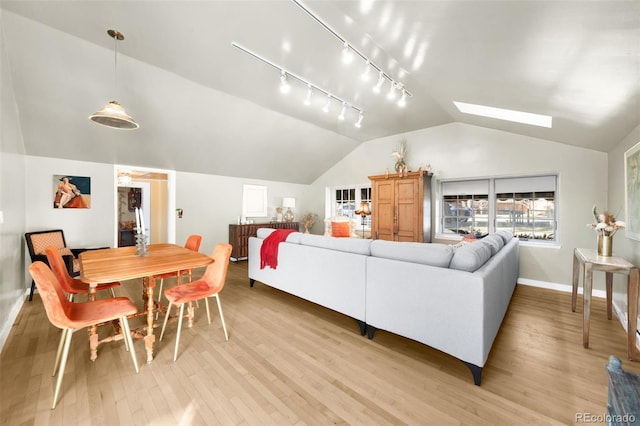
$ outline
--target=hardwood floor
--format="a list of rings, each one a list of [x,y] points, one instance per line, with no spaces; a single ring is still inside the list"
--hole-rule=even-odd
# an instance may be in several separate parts
[[[24,305],[0,357],[0,424],[5,425],[137,425],[264,424],[268,425],[365,424],[464,424],[475,425],[530,424],[575,424],[579,413],[605,415],[607,396],[607,375],[604,367],[610,354],[622,359],[624,369],[639,373],[640,363],[626,360],[626,334],[617,320],[607,321],[604,300],[596,299],[592,302],[591,349],[582,349],[582,308],[572,314],[570,294],[518,285],[484,371],[481,386],[474,386],[471,373],[459,360],[423,345],[380,330],[373,341],[361,336],[355,320],[258,283],[249,289],[246,262],[232,263],[221,299],[230,341],[225,342],[214,302],[212,326],[208,326],[203,306],[196,310],[196,323],[191,331],[183,325],[178,361],[172,362],[176,323],[169,325],[163,342],[156,342],[154,362],[146,365],[143,341],[134,340],[141,371],[137,375],[121,341],[102,345],[96,362],[90,362],[85,331],[75,332],[58,407],[50,411],[53,383],[51,373],[60,332],[49,323],[38,295]],[[139,301],[141,290],[139,282],[127,282],[117,293]],[[131,320],[132,326],[141,324],[141,320]],[[105,326],[100,333],[106,335],[110,330]]]

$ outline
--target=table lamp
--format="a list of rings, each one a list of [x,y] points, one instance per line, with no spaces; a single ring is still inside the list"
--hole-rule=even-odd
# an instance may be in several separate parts
[[[363,226],[362,238],[365,238],[365,218],[367,215],[371,215],[371,211],[368,202],[361,202],[360,204],[360,208],[354,212],[356,213],[354,214],[360,215],[362,218],[362,228]]]
[[[294,216],[292,211],[290,210],[295,207],[295,198],[285,197],[283,200],[282,206],[287,209],[283,217],[286,222],[291,222],[294,220]]]

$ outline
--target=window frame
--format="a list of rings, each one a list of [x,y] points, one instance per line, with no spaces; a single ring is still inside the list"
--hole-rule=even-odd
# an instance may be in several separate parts
[[[479,178],[451,179],[440,180],[438,186],[438,197],[436,201],[436,238],[458,240],[462,238],[461,234],[445,232],[445,206],[448,200],[452,195],[448,193],[445,196],[445,186],[453,184],[463,187],[467,183],[477,181],[488,182],[488,218],[487,223],[488,233],[495,232],[498,227],[497,195],[500,188],[496,188],[496,182],[500,181],[497,186],[502,186],[507,179],[511,185],[520,183],[524,187],[519,191],[505,191],[513,195],[525,193],[553,193],[553,214],[551,218],[553,239],[522,238],[521,241],[535,245],[550,246],[560,246],[559,207],[560,203],[559,184],[559,173],[546,173],[544,174],[487,177]],[[553,191],[548,190],[531,191],[529,187],[532,181],[536,181],[537,179],[548,185],[552,180],[555,187]],[[467,194],[459,193],[458,197],[462,196],[467,197],[471,195],[476,196],[485,194]],[[534,203],[537,198],[533,196]],[[504,189],[499,193],[505,193]]]
[[[359,229],[362,229],[362,216],[355,214],[355,213],[363,199],[362,196],[362,191],[367,189],[369,197],[368,201],[371,209],[371,194],[372,185],[369,183],[366,184],[346,185],[338,185],[326,188],[328,189],[327,199],[328,205],[326,210],[329,217],[348,217],[352,220],[358,220]],[[355,192],[353,216],[341,215],[337,215],[337,198],[336,194],[338,190],[343,191],[349,191],[353,190]],[[365,222],[364,229],[371,231],[371,215],[369,215],[365,217]]]

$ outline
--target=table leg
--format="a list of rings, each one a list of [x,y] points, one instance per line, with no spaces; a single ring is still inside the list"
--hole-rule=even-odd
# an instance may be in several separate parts
[[[577,298],[577,294],[579,278],[579,270],[580,264],[574,250],[573,264],[572,287],[572,312],[576,311]]]
[[[591,294],[592,292],[592,264],[585,261],[584,267],[583,290],[583,347],[588,349],[589,345],[590,317]]]
[[[612,320],[612,292],[613,276],[613,272],[605,272],[606,292],[607,315],[608,320]]]
[[[151,363],[153,359],[153,346],[155,339],[153,331],[154,315],[154,306],[155,304],[153,296],[153,289],[155,286],[155,280],[146,276],[143,280],[143,284],[146,291],[145,292],[147,307],[147,334],[144,338],[147,355],[147,363]]]
[[[90,347],[90,360],[94,362],[97,358],[97,350],[99,342],[99,337],[97,331],[97,325],[92,325],[88,330],[89,343]],[[89,286],[88,301],[96,301],[97,283],[90,283]]]
[[[628,330],[628,357],[631,361],[635,359],[636,351],[636,334],[637,326],[638,304],[639,291],[640,269],[636,268],[632,268],[629,272],[628,291],[628,322],[627,326]]]

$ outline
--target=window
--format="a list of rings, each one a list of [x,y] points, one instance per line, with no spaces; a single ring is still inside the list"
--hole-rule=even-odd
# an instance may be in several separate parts
[[[556,241],[557,176],[553,175],[544,176],[501,178],[493,178],[478,180],[452,181],[441,182],[441,233],[445,235],[464,234],[472,233],[478,235],[504,229],[512,232],[522,240]]]
[[[442,182],[442,188],[443,200],[442,205],[443,233],[448,234],[459,234],[478,233],[485,234],[489,232],[489,203],[488,199],[489,189],[489,180],[474,180],[468,181]]]
[[[556,176],[538,176],[534,177],[495,179],[496,203],[496,230],[505,229],[509,230],[522,239],[545,240],[555,240],[556,217],[555,213],[556,197]]]
[[[351,218],[356,218],[360,219],[360,216],[355,214],[355,211],[359,209],[361,202],[367,202],[371,207],[371,189],[370,185],[358,185],[356,186],[333,188],[331,192],[332,194],[332,201],[331,216],[345,216]],[[365,228],[370,229],[371,223],[371,216],[366,216],[364,222]]]

